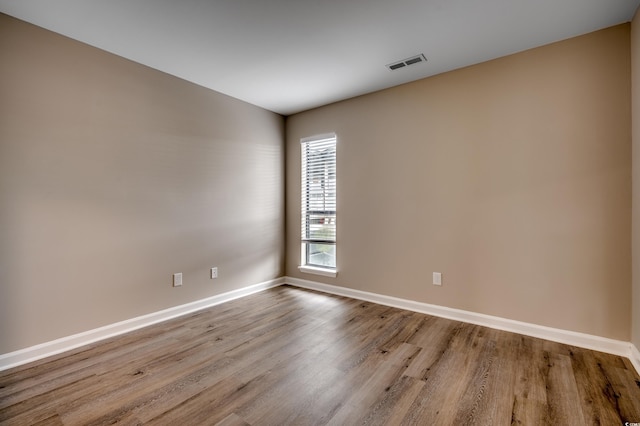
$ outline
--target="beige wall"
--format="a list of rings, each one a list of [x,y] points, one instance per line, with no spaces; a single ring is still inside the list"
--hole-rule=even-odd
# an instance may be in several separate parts
[[[632,202],[633,206],[632,233],[632,263],[633,267],[632,274],[632,343],[640,350],[640,12],[637,12],[631,26],[631,49],[632,71],[632,132],[633,146],[632,150],[633,172],[633,189]]]
[[[282,276],[284,272],[284,119],[280,116],[0,14],[0,354]],[[172,288],[172,273],[184,273],[184,287]],[[208,280],[209,267],[219,266],[219,280]]]
[[[331,284],[626,341],[630,340],[631,222],[630,49],[627,24],[288,117],[287,121],[287,275]],[[338,134],[338,277],[334,279],[299,273],[299,138],[334,131]],[[443,287],[431,286],[431,272],[443,272]]]

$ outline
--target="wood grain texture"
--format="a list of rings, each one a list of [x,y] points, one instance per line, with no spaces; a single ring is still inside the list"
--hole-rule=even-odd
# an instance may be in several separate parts
[[[192,425],[451,425],[621,425],[627,422],[640,422],[640,378],[624,358],[497,330],[312,291],[282,286],[14,369],[0,372],[0,425],[105,425],[109,424]]]

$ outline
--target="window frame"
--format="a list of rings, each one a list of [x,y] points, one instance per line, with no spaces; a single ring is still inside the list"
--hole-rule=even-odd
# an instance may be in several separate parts
[[[331,277],[337,276],[337,178],[337,136],[334,132],[300,139],[301,157],[301,253],[299,271]],[[312,262],[310,249],[311,245],[320,246],[334,246],[328,254],[333,255],[333,265]],[[328,149],[327,161],[309,159],[308,154],[310,149],[322,150]],[[322,198],[322,208],[318,208],[317,202],[313,207],[313,198]],[[319,170],[321,178],[317,178]],[[315,172],[316,178],[311,177]]]

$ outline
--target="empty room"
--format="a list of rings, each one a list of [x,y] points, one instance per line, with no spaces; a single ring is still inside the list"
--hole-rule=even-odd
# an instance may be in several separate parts
[[[640,425],[640,0],[454,0],[357,0],[335,1],[289,0],[94,0],[0,0],[0,424],[5,425],[592,425]]]

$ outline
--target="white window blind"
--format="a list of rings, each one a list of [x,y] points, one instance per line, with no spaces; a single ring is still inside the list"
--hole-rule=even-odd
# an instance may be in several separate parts
[[[302,163],[302,233],[301,237],[303,254],[302,261],[304,265],[326,268],[336,268],[336,135],[332,134],[310,138],[306,138],[301,141]]]

